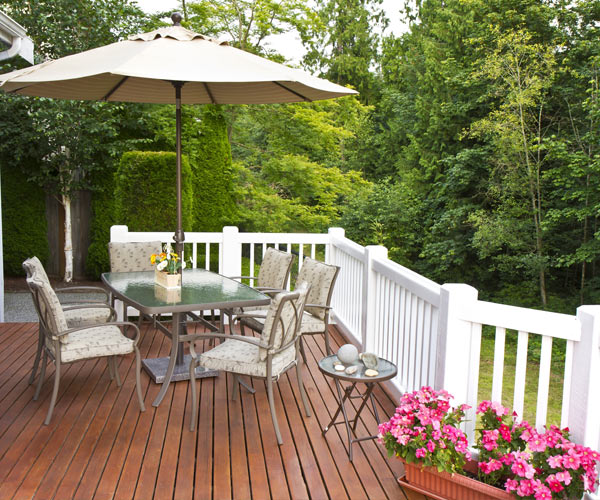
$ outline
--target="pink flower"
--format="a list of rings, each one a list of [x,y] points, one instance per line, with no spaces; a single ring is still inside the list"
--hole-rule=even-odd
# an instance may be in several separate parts
[[[563,466],[566,468],[574,469],[578,469],[581,464],[579,457],[575,451],[571,449],[570,449],[567,454],[563,456]]]
[[[479,405],[476,411],[477,414],[481,413],[485,413],[491,406],[491,402],[489,401],[482,401]]]
[[[528,480],[521,480],[516,490],[517,495],[522,496],[522,497],[529,496],[534,494],[534,489],[532,481]]]
[[[508,492],[515,491],[517,488],[519,484],[518,481],[517,481],[513,479],[507,479],[505,483],[505,490]]]
[[[546,447],[546,443],[542,436],[540,436],[537,432],[533,432],[531,436],[527,443],[531,451],[536,451],[541,452],[545,451]]]
[[[511,471],[517,475],[528,479],[532,479],[535,475],[535,471],[534,467],[529,464],[529,463],[522,459],[517,459],[511,468]]]
[[[552,500],[552,494],[551,490],[547,487],[543,485],[540,485],[535,488],[535,491],[534,496],[535,500]]]
[[[560,468],[562,464],[562,456],[560,455],[552,455],[554,456],[549,456],[547,459],[547,463],[553,468]]]
[[[555,474],[556,479],[566,485],[570,484],[572,479],[570,473],[567,471],[562,471]]]
[[[551,490],[551,491],[558,492],[562,491],[564,488],[561,483],[556,477],[555,475],[551,474],[546,478],[546,482]]]
[[[416,450],[415,455],[418,458],[422,458],[426,456],[427,452],[427,450],[423,447]]]
[[[435,449],[436,447],[435,443],[431,440],[429,440],[427,444],[427,447],[428,451],[432,453]]]

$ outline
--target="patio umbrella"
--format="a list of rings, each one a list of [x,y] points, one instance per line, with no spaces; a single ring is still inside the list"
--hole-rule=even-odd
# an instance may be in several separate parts
[[[170,104],[176,104],[177,208],[177,228],[174,236],[177,252],[181,254],[184,238],[182,225],[181,190],[181,104],[257,104],[311,101],[356,94],[355,91],[235,48],[211,38],[180,27],[181,15],[175,12],[171,17],[175,25],[130,37],[126,40],[47,62],[0,76],[0,90],[30,96],[70,99]]]

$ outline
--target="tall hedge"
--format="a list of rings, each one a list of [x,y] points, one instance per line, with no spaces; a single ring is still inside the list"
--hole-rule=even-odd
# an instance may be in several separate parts
[[[169,152],[148,152],[134,151],[123,154],[115,178],[115,223],[127,225],[130,231],[175,231],[177,223],[176,210],[176,154]],[[193,213],[192,209],[193,197],[192,175],[188,159],[183,155],[182,160],[182,186],[183,228],[185,232],[193,229]]]
[[[110,268],[110,264],[108,252],[108,243],[110,240],[110,227],[116,223],[114,198],[115,180],[115,171],[94,172],[93,184],[97,188],[93,193],[91,207],[90,238],[90,245],[88,249],[88,254],[85,265],[87,276],[98,280],[102,272],[107,272]]]
[[[200,136],[196,144],[198,149],[194,152],[194,163],[193,167],[195,200],[194,201],[195,223],[194,227],[195,231],[221,231],[223,226],[234,223],[236,216],[236,206],[234,196],[233,172],[231,150],[227,133],[227,125],[221,106],[208,105],[204,107],[200,129]]]
[[[49,256],[49,250],[47,236],[47,223],[45,209],[45,191],[34,183],[25,181],[24,175],[19,168],[8,164],[0,158],[1,173],[2,223],[2,235],[4,270],[7,275],[19,276],[24,274],[21,265],[26,258],[36,256],[45,264]]]

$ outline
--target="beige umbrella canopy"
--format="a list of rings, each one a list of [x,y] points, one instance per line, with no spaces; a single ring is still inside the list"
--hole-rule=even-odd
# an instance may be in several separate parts
[[[184,239],[181,222],[181,131],[180,104],[259,104],[310,101],[340,97],[358,92],[235,48],[227,44],[193,32],[180,26],[181,16],[176,12],[172,17],[174,25],[147,33],[132,36],[127,40],[72,55],[6,74],[0,75],[0,90],[21,95],[68,99],[115,101],[172,104],[177,105],[177,212],[178,226],[174,239],[177,244],[177,251],[181,252]]]

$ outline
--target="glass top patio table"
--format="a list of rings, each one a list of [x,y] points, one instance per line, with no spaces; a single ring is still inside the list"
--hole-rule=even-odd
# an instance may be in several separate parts
[[[204,269],[185,269],[182,275],[182,287],[175,289],[167,289],[155,283],[155,271],[110,273],[102,273],[102,279],[116,298],[140,311],[141,315],[173,314],[170,332],[159,320],[155,324],[160,330],[171,338],[171,352],[168,358],[145,359],[141,363],[155,382],[163,384],[152,406],[158,406],[164,397],[171,381],[188,380],[190,355],[183,356],[183,348],[179,339],[185,329],[186,314],[195,311],[232,309],[231,308],[266,305],[271,302],[268,296],[232,279]],[[205,370],[201,367],[197,367],[196,377],[215,376],[217,372]],[[220,328],[224,321],[221,312]]]
[[[116,297],[122,299],[143,313],[151,315],[156,314],[170,313],[261,305],[265,305],[270,302],[270,298],[262,293],[248,286],[229,278],[204,269],[191,269],[183,271],[181,289],[166,289],[155,283],[154,279],[155,271],[138,272],[102,273],[102,279]]]

